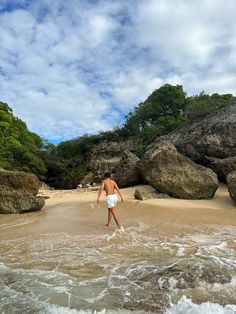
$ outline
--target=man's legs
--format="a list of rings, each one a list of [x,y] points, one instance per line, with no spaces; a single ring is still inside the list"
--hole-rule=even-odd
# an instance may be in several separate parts
[[[110,224],[112,218],[112,214],[110,210],[110,208],[108,208],[108,221],[106,225],[107,226],[108,226],[109,228]]]
[[[112,217],[112,215],[116,223],[118,228],[121,229],[121,225],[120,225],[118,217],[115,210],[115,207],[111,207],[113,208],[108,208],[108,224],[106,225],[110,226],[109,225]]]

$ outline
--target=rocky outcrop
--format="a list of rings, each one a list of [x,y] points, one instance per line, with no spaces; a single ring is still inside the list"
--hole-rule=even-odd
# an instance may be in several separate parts
[[[45,202],[43,197],[36,196],[39,190],[40,186],[40,182],[35,175],[23,172],[18,171],[14,171],[0,170],[0,213],[3,214],[17,213],[21,213],[38,210],[44,206]]]
[[[88,172],[90,172],[90,182],[86,182],[86,175],[80,183],[84,183],[99,182],[103,179],[105,173],[108,172],[112,174],[117,173],[116,169],[120,164],[124,151],[128,151],[132,153],[132,152],[136,150],[139,144],[139,141],[132,140],[128,140],[123,142],[110,142],[102,143],[96,146],[92,151],[90,155],[90,159],[88,163]],[[91,173],[93,174],[91,178]]]
[[[40,180],[40,186],[39,191],[44,191],[55,190],[53,189],[55,188],[51,187],[44,182],[41,182]]]
[[[207,166],[210,168],[215,172],[218,176],[219,181],[227,183],[226,182],[226,178],[228,174],[234,171],[236,171],[236,156],[232,156],[234,157],[229,157],[222,159],[215,158],[211,157],[207,157],[207,158],[210,162],[211,163]]]
[[[156,191],[148,192],[141,189],[135,189],[134,198],[138,200],[156,199],[167,199],[172,198],[167,194],[163,193],[159,193]]]
[[[137,165],[140,159],[134,154],[133,153],[128,151],[124,151],[122,155],[121,159],[114,171],[114,177],[120,187],[124,187],[133,186],[141,183],[141,178]]]
[[[168,140],[176,147],[179,152],[196,162],[205,165],[209,164],[209,161],[204,156],[219,158],[221,159],[234,156],[236,155],[236,103],[233,103],[214,113],[207,116],[200,121],[186,125],[174,131],[169,135],[158,138],[152,147],[158,146],[162,142]]]
[[[229,174],[228,173],[227,180],[228,190],[230,195],[232,199],[236,202],[236,171],[234,171]]]
[[[90,179],[89,177],[90,182],[94,180],[96,181],[94,182],[98,182],[102,180],[105,172],[113,173],[115,169],[118,165],[120,162],[122,154],[125,148],[123,143],[109,142],[111,143],[104,143],[97,145],[94,149],[91,154],[89,163],[88,164],[89,172],[93,174],[93,179],[90,174]],[[83,178],[83,184],[86,180],[86,178]]]
[[[214,195],[218,185],[217,175],[210,169],[196,164],[188,158],[177,152],[176,148],[168,141],[160,144],[160,146],[149,150],[145,153],[139,164],[139,167],[143,176],[147,182],[159,192],[164,193],[177,198],[188,199],[211,199]]]
[[[45,204],[45,199],[44,197],[24,195],[22,193],[22,195],[3,196],[0,200],[0,213],[5,214],[12,214],[29,212],[36,211],[40,210]]]

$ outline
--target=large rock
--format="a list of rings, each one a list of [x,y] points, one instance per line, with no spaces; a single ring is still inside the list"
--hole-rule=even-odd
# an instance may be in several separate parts
[[[209,164],[209,161],[204,156],[219,158],[221,159],[234,156],[236,155],[236,101],[235,103],[228,105],[220,110],[207,116],[200,121],[189,124],[177,129],[170,134],[166,136],[158,138],[152,147],[158,146],[162,141],[170,140],[180,153],[181,153],[196,162],[205,165]]]
[[[140,159],[134,154],[133,153],[128,151],[124,151],[121,159],[114,171],[114,176],[119,186],[120,187],[124,187],[133,186],[141,183],[142,181],[137,165]]]
[[[188,158],[177,152],[176,148],[169,142],[163,142],[160,146],[149,150],[144,155],[139,164],[139,167],[146,181],[158,191],[177,198],[188,199],[211,199],[214,195],[218,185],[217,175],[212,170],[196,164]]]
[[[93,175],[89,182],[86,181],[86,177],[82,179],[81,184],[84,183],[99,182],[103,179],[105,173],[108,172],[112,174],[116,172],[116,169],[119,165],[121,161],[124,151],[128,151],[132,152],[136,150],[139,145],[139,141],[133,140],[128,140],[123,142],[104,142],[99,144],[95,146],[90,155],[88,166],[88,172],[91,172]]]
[[[228,190],[230,195],[232,199],[236,202],[236,171],[234,171],[229,174],[228,173],[227,180]]]
[[[0,170],[0,195],[5,195],[20,194],[31,195],[35,196],[38,192],[41,184],[37,177],[34,175],[30,173],[20,172],[22,171],[16,171]]]
[[[211,163],[207,166],[210,168],[218,175],[218,179],[222,182],[226,182],[226,178],[228,174],[234,171],[236,171],[236,156],[232,156],[234,157],[229,157],[222,159],[215,158],[211,157],[207,157],[207,158],[210,162]]]
[[[159,193],[155,190],[150,192],[143,190],[139,188],[137,189],[135,189],[134,196],[135,199],[140,200],[157,199],[167,199],[172,198],[167,194],[163,193]]]
[[[39,210],[44,206],[45,202],[44,197],[36,196],[39,190],[40,182],[35,175],[27,173],[15,171],[0,170],[0,214],[21,213],[32,211]]]
[[[22,194],[23,195],[7,196],[1,197],[0,202],[0,213],[3,214],[10,214],[23,213],[35,211],[39,210],[45,205],[45,201],[44,197],[24,195]]]

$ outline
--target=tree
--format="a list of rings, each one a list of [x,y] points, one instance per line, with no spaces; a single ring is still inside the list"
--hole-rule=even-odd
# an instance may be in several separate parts
[[[183,91],[183,87],[180,85],[173,86],[169,84],[165,84],[157,90],[154,91],[144,102],[139,104],[134,110],[127,115],[126,120],[124,127],[128,136],[134,136],[143,137],[146,142],[152,141],[154,137],[160,136],[168,133],[178,126],[183,123],[186,119],[184,115],[184,111],[187,103],[186,93]],[[150,133],[152,135],[150,138]]]
[[[0,148],[1,146],[0,155],[0,167],[10,170],[20,170],[33,173],[37,175],[40,179],[43,179],[46,172],[46,168],[43,161],[38,154],[43,145],[43,140],[36,134],[29,131],[25,123],[21,120],[15,117],[14,116],[11,108],[7,104],[0,102]]]

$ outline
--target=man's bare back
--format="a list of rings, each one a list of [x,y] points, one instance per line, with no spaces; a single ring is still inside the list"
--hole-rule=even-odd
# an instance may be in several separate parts
[[[106,196],[111,195],[115,193],[115,190],[118,190],[118,187],[115,181],[109,178],[107,178],[102,181],[102,187],[105,192],[106,192]]]

